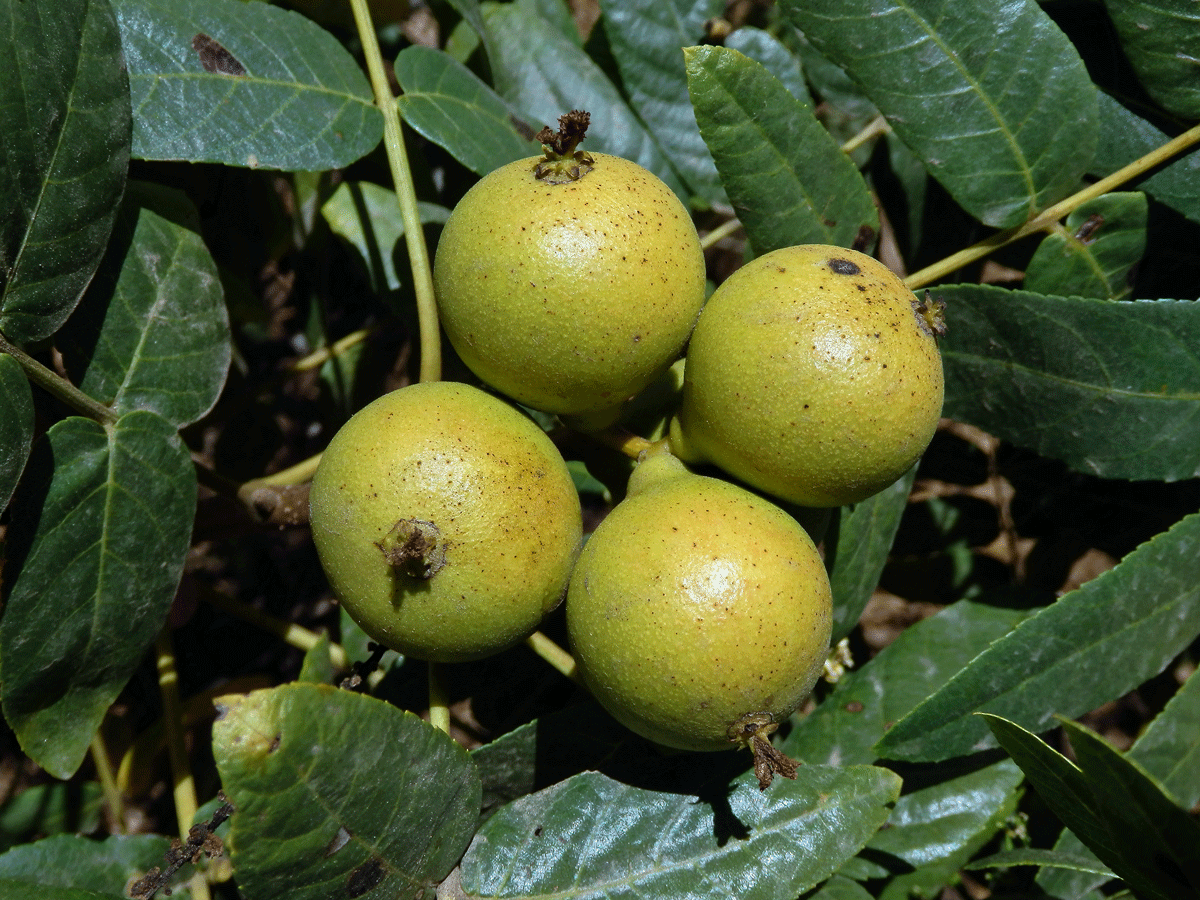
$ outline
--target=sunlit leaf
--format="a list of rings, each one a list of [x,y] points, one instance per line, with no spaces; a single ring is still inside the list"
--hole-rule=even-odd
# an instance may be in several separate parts
[[[848,73],[887,118],[895,133],[922,159],[932,176],[942,183],[958,203],[986,224],[999,227],[1014,226],[1074,190],[1091,160],[1097,136],[1096,90],[1071,42],[1034,0],[984,0],[969,4],[948,4],[934,0],[840,0],[819,4],[789,0],[780,5],[813,45]]]
[[[1120,696],[1157,674],[1200,633],[1200,588],[1192,574],[1192,564],[1200,550],[1200,514],[1193,514],[1134,550],[1116,566],[1033,615],[969,663],[946,684],[893,726],[874,748],[885,758],[937,761],[995,746],[983,718],[972,713],[984,712],[1001,715],[1034,732],[1053,726],[1055,713],[1073,717]]]
[[[193,463],[175,428],[154,413],[139,411],[127,414],[108,429],[83,418],[69,418],[55,424],[35,446],[22,488],[15,497],[5,576],[11,588],[0,626],[0,692],[5,716],[27,754],[52,775],[65,779],[76,771],[108,706],[114,701],[164,623],[180,577],[191,534],[197,491]]]
[[[175,0],[115,0],[134,106],[133,155],[138,158],[218,162],[229,165],[314,171],[346,166],[372,150],[382,137],[382,120],[362,69],[333,36],[302,15],[266,3],[235,0],[205,0],[201,3],[180,3]]]
[[[810,107],[816,107],[807,86],[799,57],[795,55],[771,32],[751,26],[744,26],[735,30],[724,42],[724,46],[737,51],[760,64],[779,80],[798,101]]]
[[[953,285],[936,290],[947,306],[948,333],[940,342],[946,375],[945,415],[974,424],[1006,440],[1063,461],[1078,470],[1110,478],[1174,480],[1200,475],[1200,302],[1163,300],[1114,303],[1095,299],[1059,297],[979,285]]]
[[[6,36],[0,60],[0,210],[0,329],[11,341],[30,342],[52,336],[78,302],[104,252],[124,188],[129,158],[130,126],[129,87],[116,20],[107,0],[3,0],[0,4],[0,32]]]

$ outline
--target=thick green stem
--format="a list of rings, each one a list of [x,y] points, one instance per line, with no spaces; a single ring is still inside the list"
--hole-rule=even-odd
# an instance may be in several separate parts
[[[995,250],[1040,231],[1046,231],[1056,222],[1085,203],[1105,194],[1148,171],[1186,149],[1200,142],[1200,125],[1197,125],[1163,145],[1113,173],[1046,209],[1023,224],[991,236],[928,267],[910,275],[904,282],[911,290],[930,284],[962,267],[987,256]]]
[[[581,685],[577,669],[577,665],[573,657],[540,631],[536,631],[526,639],[526,644],[530,649],[564,676]]]
[[[113,410],[90,397],[73,385],[31,357],[0,334],[0,353],[8,353],[19,363],[30,381],[36,384],[80,413],[104,425],[109,425],[117,421],[118,416]]]
[[[449,701],[445,686],[441,664],[430,662],[428,666],[428,689],[430,720],[432,725],[445,733],[449,735],[450,723]]]
[[[417,200],[403,139],[397,105],[385,73],[383,61],[368,7],[368,0],[350,0],[376,102],[383,116],[385,148],[403,221],[418,311],[421,361],[419,378],[421,382],[441,380],[440,332],[430,263],[418,210]]]

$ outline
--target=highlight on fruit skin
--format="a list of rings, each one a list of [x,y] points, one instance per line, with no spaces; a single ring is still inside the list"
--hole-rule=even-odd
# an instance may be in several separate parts
[[[560,133],[542,132],[545,154],[510,163],[483,177],[456,205],[438,238],[433,273],[442,326],[454,350],[480,379],[526,406],[551,413],[589,417],[615,410],[654,381],[678,358],[705,301],[705,259],[689,211],[664,182],[640,165],[613,155],[576,150],[587,114],[575,112],[563,117]]]
[[[437,662],[477,660],[515,645],[537,629],[543,617],[562,600],[581,543],[582,523],[578,494],[562,456],[538,426],[502,400],[465,384],[437,382],[409,386],[380,397],[354,415],[335,435],[321,459],[312,483],[310,510],[314,542],[333,591],[351,616],[373,640],[409,656]]]
[[[566,607],[569,638],[583,682],[611,715],[631,730],[665,747],[698,751],[730,750],[737,742],[759,752],[769,733],[801,705],[813,688],[827,656],[832,624],[831,590],[820,555],[804,530],[773,504],[729,482],[690,473],[678,460],[658,448],[649,451],[634,471],[627,497],[604,519],[586,543],[571,580]],[[785,763],[774,770],[787,775]]]
[[[943,404],[944,380],[935,334],[942,325],[937,302],[919,301],[895,274],[866,254],[830,245],[803,245],[769,252],[735,271],[709,298],[688,346],[681,407],[670,428],[671,449],[689,462],[708,461],[759,490],[803,506],[830,507],[861,501],[892,484],[920,458],[936,430]]]

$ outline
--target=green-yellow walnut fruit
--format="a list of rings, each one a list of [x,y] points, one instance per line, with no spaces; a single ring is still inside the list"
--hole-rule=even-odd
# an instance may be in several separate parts
[[[612,716],[638,734],[667,747],[700,751],[728,749],[758,733],[768,733],[807,698],[827,658],[832,622],[830,585],[819,553],[803,528],[771,503],[727,481],[691,474],[676,458],[652,449],[631,476],[628,496],[602,522],[585,545],[571,580],[566,608],[569,637],[583,681]]]
[[[408,656],[441,662],[473,660],[507,649],[527,637],[562,599],[581,541],[581,512],[577,493],[562,456],[537,426],[501,400],[464,384],[442,382],[413,385],[384,395],[359,411],[337,432],[322,457],[312,483],[310,507],[313,538],[329,583],[351,617],[375,640]]]
[[[479,378],[525,405],[548,412],[588,417],[614,410],[661,375],[679,355],[705,300],[705,264],[697,234],[687,209],[659,178],[635,163],[615,156],[575,152],[570,139],[557,151],[547,145],[547,155],[514,162],[485,176],[456,205],[442,232],[436,252],[434,278],[442,324],[455,350]]]
[[[707,460],[756,488],[797,504],[829,507],[860,501],[890,485],[917,461],[935,433],[943,403],[943,371],[934,333],[941,323],[890,270],[869,256],[835,246],[809,245],[775,250],[745,265],[726,280],[710,298],[689,344],[681,409],[671,428],[671,448],[687,461]]]

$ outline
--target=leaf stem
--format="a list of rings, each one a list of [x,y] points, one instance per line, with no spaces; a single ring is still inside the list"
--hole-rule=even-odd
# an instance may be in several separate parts
[[[601,443],[633,459],[638,459],[641,453],[653,446],[652,442],[621,427],[615,426],[598,431],[586,432],[588,436]]]
[[[1082,205],[1130,181],[1188,148],[1200,142],[1200,124],[1118,170],[1044,210],[1023,224],[995,234],[907,277],[904,283],[912,290],[929,284],[970,263],[989,255],[993,251],[1037,232],[1047,230],[1056,222]]]
[[[98,775],[105,804],[107,808],[111,826],[116,834],[126,834],[126,827],[122,796],[116,780],[106,746],[99,730],[93,736],[89,749]]]
[[[890,125],[883,115],[877,115],[858,133],[845,142],[840,148],[844,154],[850,154],[874,137],[886,134],[891,131]]]
[[[176,663],[169,624],[159,632],[155,647],[160,696],[163,704],[163,717],[173,785],[173,795],[180,837],[185,843],[198,808],[194,779],[190,766],[182,720]],[[197,900],[209,900],[210,896],[207,880],[202,872],[197,872],[190,882],[193,897]]]
[[[436,381],[441,379],[441,340],[430,263],[419,214],[416,194],[408,161],[397,106],[388,81],[367,0],[350,0],[376,102],[383,116],[384,126],[384,144],[404,225],[418,313],[420,344],[420,381]]]
[[[85,394],[78,388],[27,354],[0,334],[0,352],[9,354],[20,364],[28,379],[42,388],[78,412],[106,426],[115,423],[119,417],[114,410]]]
[[[721,240],[739,230],[743,226],[738,218],[732,218],[711,231],[701,238],[700,242],[702,250],[707,250],[714,246]]]
[[[316,646],[320,639],[320,635],[299,625],[278,619],[238,600],[214,590],[203,590],[202,595],[204,599],[223,611],[242,619],[274,635],[290,645],[306,652]],[[330,642],[330,659],[334,667],[340,671],[348,668],[346,652],[340,644]]]
[[[524,641],[530,649],[563,675],[577,684],[581,684],[577,669],[577,665],[573,657],[540,631],[536,631]]]
[[[448,694],[445,688],[444,673],[440,663],[428,662],[428,688],[430,723],[448,735],[450,730],[450,718]]]

